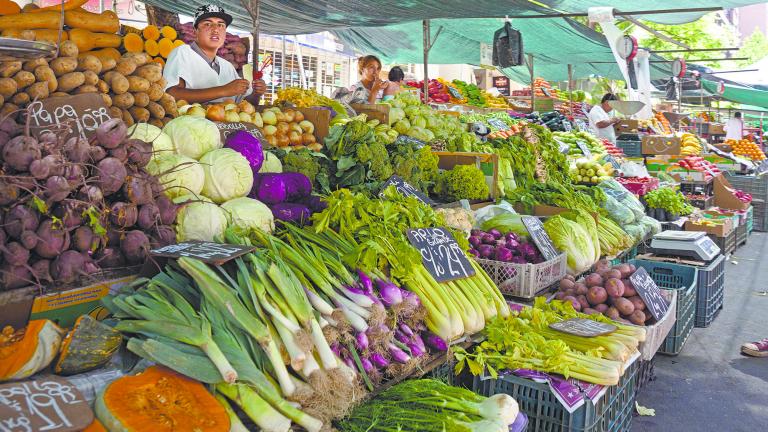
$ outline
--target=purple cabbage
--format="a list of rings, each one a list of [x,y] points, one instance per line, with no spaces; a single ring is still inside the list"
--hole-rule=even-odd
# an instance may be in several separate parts
[[[250,133],[249,132],[240,130],[233,133],[226,139],[225,147],[233,149],[245,157],[248,161],[254,174],[257,174],[261,168],[264,160],[264,155],[262,145],[259,139]]]

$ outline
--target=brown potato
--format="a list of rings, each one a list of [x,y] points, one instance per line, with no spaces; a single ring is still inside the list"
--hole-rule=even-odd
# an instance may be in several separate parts
[[[72,72],[76,70],[78,65],[78,61],[76,57],[60,57],[51,61],[49,65],[53,70],[56,76],[59,77]]]
[[[148,63],[152,60],[151,56],[145,52],[138,53],[127,53],[123,54],[123,58],[132,60],[136,65],[137,67],[142,66]]]
[[[134,103],[135,106],[142,107],[147,107],[150,102],[150,100],[148,94],[143,92],[138,92],[133,94],[135,100]]]
[[[48,88],[48,92],[55,92],[58,88],[58,80],[53,70],[46,64],[38,67],[34,69],[34,73],[37,83],[46,83]]]
[[[97,84],[96,85],[100,92],[105,94],[109,92],[110,88],[108,84],[103,80],[98,80]]]
[[[70,40],[62,41],[59,47],[59,57],[77,57],[79,53],[79,50],[77,46],[74,42]]]
[[[150,113],[153,118],[161,119],[165,117],[166,112],[162,106],[155,102],[149,102],[148,109]]]
[[[165,94],[163,90],[160,86],[155,83],[152,83],[147,93],[149,97],[150,101],[156,102],[160,101],[164,94]]]
[[[129,75],[133,74],[137,67],[136,63],[132,59],[123,58],[117,62],[117,64],[114,70],[120,73],[125,76],[129,76]]]
[[[106,81],[110,84],[111,91],[118,95],[123,94],[127,92],[129,88],[129,82],[126,77],[119,73],[115,72],[111,79]]]
[[[33,72],[37,67],[42,66],[48,66],[48,63],[45,58],[37,58],[39,59],[29,60],[23,63],[23,70]],[[5,77],[1,73],[0,76]],[[8,76],[12,76],[12,74]]]
[[[116,95],[112,98],[113,100],[113,105],[125,109],[127,109],[133,106],[135,102],[134,96],[130,93],[124,93]]]
[[[133,75],[127,77],[129,82],[129,91],[134,92],[147,92],[150,86],[150,82],[147,80],[138,76]]]
[[[104,93],[100,93],[101,96],[104,102],[107,107],[111,107],[113,103],[112,104],[112,99],[108,94]]]
[[[128,110],[123,109],[122,112],[122,116],[124,123],[125,121],[126,126],[131,126],[135,124],[135,122],[131,114]]]
[[[20,90],[27,87],[35,82],[35,76],[32,72],[24,71],[23,70],[16,73],[13,77],[17,84],[17,88]]]
[[[7,61],[0,63],[0,77],[5,78],[9,78],[13,76],[22,69],[22,61]]]
[[[136,70],[135,74],[153,83],[159,81],[162,77],[162,66],[158,63],[153,62],[140,67]]]
[[[102,72],[104,72],[112,70],[116,67],[117,63],[118,62],[114,59],[105,57],[100,59],[102,67]]]
[[[11,78],[0,78],[0,93],[6,100],[11,98],[18,90],[17,84],[15,80]]]
[[[148,121],[148,123],[161,129],[164,127],[164,122],[162,119],[152,118]]]
[[[118,107],[114,106],[110,106],[109,111],[110,117],[113,118],[121,118],[123,117],[122,110]]]
[[[98,89],[93,85],[83,84],[73,91],[73,94],[96,93],[98,93]]]
[[[92,55],[86,55],[78,58],[78,65],[76,70],[82,72],[91,71],[97,74],[101,73],[102,67],[101,61],[96,57]]]
[[[88,85],[95,86],[99,83],[99,79],[98,74],[90,70],[87,70],[83,72],[85,79],[85,84]]]
[[[136,122],[145,123],[150,119],[150,111],[145,108],[135,106],[130,108],[129,107],[129,111]]]
[[[167,86],[167,82],[164,78],[160,77],[162,78],[158,81],[156,82],[165,92],[166,84]]]
[[[171,95],[167,93],[163,93],[163,95],[159,102],[159,103],[164,109],[166,113],[173,117],[178,116],[178,109],[176,105],[175,100]]]
[[[14,104],[21,106],[26,106],[30,101],[31,100],[30,95],[25,92],[18,92],[12,97],[11,102]]]
[[[51,92],[50,97],[66,97],[70,96],[70,94],[65,92],[58,91],[56,92],[52,93]]]
[[[71,72],[58,78],[58,90],[62,92],[69,92],[80,86],[84,84],[85,80],[85,75],[81,72]]]

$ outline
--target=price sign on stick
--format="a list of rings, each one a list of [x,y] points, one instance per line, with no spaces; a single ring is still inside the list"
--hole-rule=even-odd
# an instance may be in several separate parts
[[[550,324],[549,327],[558,331],[584,337],[595,337],[611,333],[617,329],[616,326],[595,321],[588,319],[574,318]]]
[[[577,140],[576,143],[579,149],[581,150],[585,157],[591,157],[592,155],[591,151],[588,146],[585,142],[581,140]]]
[[[669,303],[666,298],[662,295],[661,291],[653,280],[644,268],[639,267],[635,273],[630,276],[630,280],[638,293],[655,319],[659,320],[663,318],[669,307]]]
[[[493,127],[500,131],[505,131],[510,129],[510,127],[503,121],[499,119],[493,118],[487,120],[488,125]]]
[[[422,263],[432,276],[439,282],[444,282],[473,276],[475,272],[465,253],[461,249],[452,234],[446,228],[423,228],[419,229],[410,229],[406,231],[410,242],[420,253],[422,257]]]
[[[541,222],[537,217],[531,216],[522,216],[522,222],[526,227],[532,239],[546,260],[550,260],[556,258],[560,254],[555,247],[545,230]]]
[[[380,197],[384,198],[383,191],[386,190],[389,186],[393,186],[396,188],[397,192],[404,196],[412,196],[427,205],[431,206],[435,204],[431,199],[419,190],[396,175],[394,175],[384,183],[381,189]]]
[[[170,258],[188,257],[198,259],[205,262],[219,265],[255,250],[256,248],[252,246],[247,246],[198,241],[190,241],[166,246],[156,249],[150,250],[150,254],[156,256]]]
[[[605,161],[611,164],[614,169],[619,169],[621,168],[621,164],[617,161],[615,157],[611,155],[606,155],[604,158]]]

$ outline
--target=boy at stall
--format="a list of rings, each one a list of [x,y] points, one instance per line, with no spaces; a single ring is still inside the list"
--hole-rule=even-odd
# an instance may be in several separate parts
[[[237,103],[244,99],[257,106],[260,98],[267,88],[263,80],[253,80],[252,84],[247,80],[240,77],[232,63],[215,54],[224,45],[226,38],[226,31],[233,18],[217,5],[210,4],[201,6],[196,10],[194,24],[196,35],[195,41],[187,45],[183,45],[173,50],[168,58],[163,71],[163,76],[167,82],[165,91],[176,99],[194,103],[222,102],[227,99],[233,99]]]

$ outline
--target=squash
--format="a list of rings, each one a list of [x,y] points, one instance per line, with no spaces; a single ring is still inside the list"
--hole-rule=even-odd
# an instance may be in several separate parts
[[[176,39],[173,44],[174,48],[178,48],[180,46],[185,45],[185,42],[181,39]]]
[[[88,315],[82,315],[76,321],[72,329],[64,339],[59,352],[59,356],[54,367],[54,373],[61,375],[70,375],[85,372],[99,367],[107,363],[120,346],[122,339],[120,332]]]
[[[206,389],[204,385],[164,367],[153,365],[138,375],[122,377],[112,382],[99,394],[95,403],[95,413],[99,421],[111,432],[147,431],[158,432],[185,431],[208,432],[229,432],[230,422],[227,412]]]
[[[157,42],[153,40],[147,40],[144,44],[144,51],[151,56],[154,57],[159,55],[159,47],[158,42]]]
[[[117,34],[105,33],[96,33],[88,30],[75,28],[69,31],[69,39],[76,44],[81,52],[90,51],[96,48],[119,48],[122,42],[122,38]]]
[[[110,33],[115,34],[120,28],[119,20],[113,12],[109,11],[100,14],[89,12],[83,9],[76,9],[65,12],[65,24],[71,28],[88,30],[94,32]]]
[[[154,25],[147,25],[142,31],[142,35],[145,40],[150,40],[157,41],[160,37],[160,30]]]
[[[101,423],[98,419],[94,418],[93,422],[81,432],[108,432]]]
[[[26,327],[15,331],[12,327],[6,326],[0,334],[0,382],[26,378],[47,367],[53,360],[58,350],[62,340],[63,330],[50,320],[43,319],[30,321]]]
[[[144,48],[144,42],[141,36],[135,33],[127,33],[123,38],[123,46],[127,52],[136,53],[143,52]]]
[[[172,40],[167,38],[162,38],[158,43],[158,47],[159,55],[164,58],[168,58],[171,52],[174,48]]]
[[[64,10],[67,11],[79,8],[89,1],[87,0],[71,0],[64,3]],[[61,3],[45,7],[33,9],[30,13],[36,13],[44,11],[54,11],[61,12]]]
[[[6,15],[17,14],[21,13],[21,8],[18,4],[11,0],[0,0],[0,15]]]
[[[173,41],[174,40],[178,37],[177,31],[172,27],[167,25],[162,27],[160,31],[162,37],[169,39]]]
[[[105,59],[112,59],[112,64],[111,68],[113,68],[116,63],[121,57],[120,52],[115,48],[103,48],[96,50],[83,52],[79,53],[78,57],[82,57],[88,55],[92,55],[99,59],[103,64]]]
[[[161,65],[162,66],[166,65],[165,64],[165,60],[161,57],[158,56],[153,58],[152,61]]]
[[[60,22],[60,12],[48,11],[37,13],[22,13],[0,16],[0,30],[11,29],[58,29]]]

